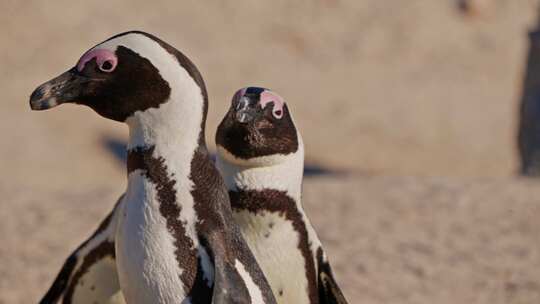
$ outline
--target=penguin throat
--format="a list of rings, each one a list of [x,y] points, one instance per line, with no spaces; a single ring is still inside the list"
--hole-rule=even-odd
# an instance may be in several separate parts
[[[202,103],[188,106],[177,101],[169,101],[158,108],[151,108],[144,111],[138,111],[125,120],[129,127],[128,149],[139,147],[180,145],[185,146],[191,144],[195,141],[198,145],[200,136],[204,137],[204,124],[202,112]]]
[[[136,189],[130,189],[131,185],[141,185],[136,182],[139,178],[139,174],[133,174],[134,171],[139,171],[145,176],[144,183],[160,188],[164,186],[155,181],[173,183],[174,196],[170,190],[169,196],[175,200],[174,205],[181,201],[187,210],[193,210],[191,193],[192,183],[190,178],[192,161],[197,151],[206,150],[200,139],[204,137],[204,131],[202,127],[204,123],[202,95],[200,102],[195,101],[187,102],[187,100],[170,100],[159,107],[137,112],[126,120],[129,127],[128,154],[127,172],[128,176],[128,192]],[[161,204],[154,196],[148,203]]]
[[[277,165],[281,163],[287,162],[288,159],[292,157],[289,156],[291,155],[277,154],[247,158],[247,159],[241,157],[230,151],[225,147],[217,143],[216,148],[218,153],[222,158],[228,162],[237,166],[246,168],[261,167],[267,167]]]
[[[226,183],[229,190],[256,190],[261,191],[267,189],[271,189],[285,192],[299,203],[301,196],[301,186],[303,174],[303,148],[299,147],[298,151],[293,154],[286,155],[280,162],[274,162],[270,165],[264,166],[246,166],[238,163],[237,161],[231,160],[231,155],[227,154],[226,150],[219,150],[217,157],[216,164]]]

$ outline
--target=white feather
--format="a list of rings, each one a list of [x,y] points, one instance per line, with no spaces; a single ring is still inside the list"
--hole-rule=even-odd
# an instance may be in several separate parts
[[[185,295],[180,278],[182,272],[177,263],[175,252],[174,238],[168,231],[165,218],[159,213],[159,203],[157,199],[157,192],[153,184],[144,177],[141,170],[137,170],[129,174],[128,188],[125,198],[124,215],[120,220],[117,235],[116,245],[117,255],[117,264],[120,282],[127,303],[179,303],[184,299]]]

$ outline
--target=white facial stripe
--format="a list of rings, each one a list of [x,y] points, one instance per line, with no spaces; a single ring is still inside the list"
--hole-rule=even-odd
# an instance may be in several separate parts
[[[243,264],[238,260],[236,260],[235,266],[245,283],[249,293],[251,299],[251,303],[256,304],[264,304],[264,302],[262,292],[258,286],[256,285],[251,276],[246,270]]]

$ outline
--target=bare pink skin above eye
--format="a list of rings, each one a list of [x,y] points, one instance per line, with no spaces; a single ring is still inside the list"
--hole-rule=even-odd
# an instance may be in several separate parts
[[[265,91],[261,93],[260,98],[260,103],[262,108],[264,109],[268,103],[273,102],[274,102],[273,112],[275,113],[280,110],[282,114],[283,112],[283,108],[285,103],[282,97],[273,92],[265,90]]]
[[[112,51],[105,49],[95,49],[86,53],[82,56],[77,64],[77,69],[79,72],[83,70],[86,64],[90,61],[95,58],[98,65],[101,68],[104,63],[108,61],[111,63],[112,67],[104,71],[110,72],[114,70],[118,62],[118,58]]]

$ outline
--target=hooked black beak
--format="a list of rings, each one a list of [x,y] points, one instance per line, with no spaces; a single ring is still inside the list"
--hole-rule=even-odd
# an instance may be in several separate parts
[[[262,114],[262,110],[258,106],[258,102],[255,96],[249,94],[240,97],[237,104],[235,108],[236,111],[235,116],[235,120],[243,124],[249,123]]]
[[[83,89],[82,85],[90,81],[90,79],[80,75],[77,73],[76,68],[74,68],[43,84],[34,90],[30,97],[30,106],[32,110],[47,110],[63,103],[76,102],[81,95]]]

